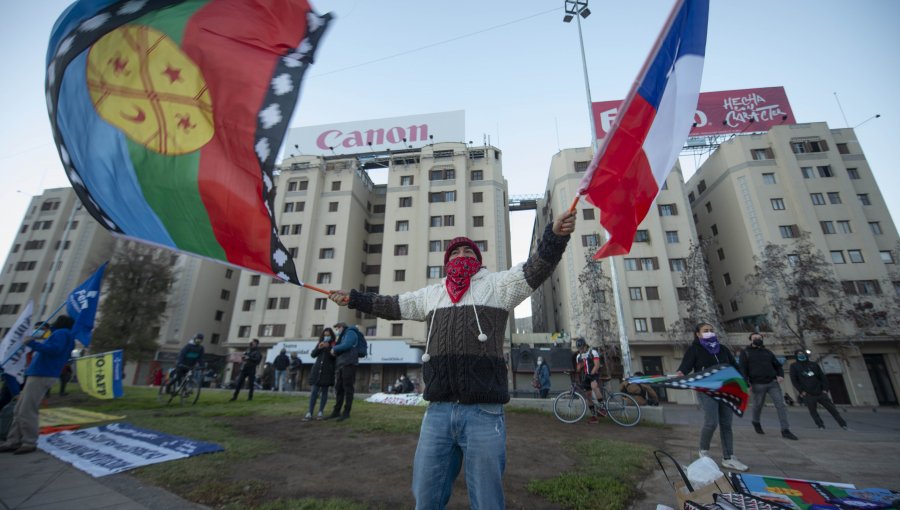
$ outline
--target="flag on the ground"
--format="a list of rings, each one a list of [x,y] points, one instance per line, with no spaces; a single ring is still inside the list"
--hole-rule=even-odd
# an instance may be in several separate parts
[[[101,225],[115,233],[171,249],[188,252],[300,284],[291,256],[278,237],[273,209],[275,161],[299,94],[301,82],[331,16],[314,14],[306,0],[78,0],[63,13],[52,30],[47,55],[46,98],[54,138],[67,175],[86,209]]]
[[[91,276],[69,294],[66,305],[68,315],[75,321],[72,330],[73,336],[86,347],[90,345],[95,318],[100,296],[100,287],[108,262],[99,267]]]
[[[782,505],[786,508],[806,510],[812,508],[885,508],[876,506],[869,506],[864,503],[857,506],[832,506],[841,495],[847,496],[847,491],[855,489],[853,484],[840,483],[784,478],[775,476],[740,473],[731,473],[731,481],[735,489],[743,493],[750,494]]]
[[[76,360],[76,372],[81,389],[86,393],[96,398],[103,399],[113,399],[123,396],[122,374],[123,364],[123,350],[117,350],[99,354],[81,357]]]
[[[627,378],[626,382],[638,384],[658,384],[668,388],[679,389],[690,389],[704,393],[715,399],[725,403],[739,416],[743,416],[749,401],[748,386],[745,380],[734,366],[725,364],[721,364],[706,369],[700,372],[686,376],[640,376]]]
[[[675,7],[655,46],[631,90],[624,101],[616,120],[588,168],[579,186],[579,194],[586,195],[587,201],[600,209],[600,222],[611,237],[593,257],[598,258],[624,254],[630,251],[637,228],[646,215],[674,164],[692,126],[698,98],[705,54],[709,0],[681,0]]]
[[[29,300],[21,313],[0,343],[0,370],[3,380],[12,394],[16,395],[20,392],[21,386],[24,382],[24,376],[26,368],[26,349],[23,348],[25,339],[30,336],[31,332],[33,311],[33,301]]]

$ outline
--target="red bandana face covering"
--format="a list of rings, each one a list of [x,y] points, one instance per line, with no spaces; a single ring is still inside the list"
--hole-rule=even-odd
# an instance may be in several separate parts
[[[475,257],[457,257],[449,261],[445,266],[446,274],[446,286],[449,297],[453,303],[459,302],[469,287],[471,278],[481,268],[481,264]]]

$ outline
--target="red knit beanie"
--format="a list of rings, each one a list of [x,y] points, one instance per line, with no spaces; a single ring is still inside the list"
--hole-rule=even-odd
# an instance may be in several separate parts
[[[462,237],[457,237],[451,240],[445,252],[444,261],[445,266],[449,262],[449,258],[452,251],[458,246],[465,245],[471,248],[475,253],[477,259],[481,264],[482,260],[482,255],[476,244],[469,238],[460,236]]]

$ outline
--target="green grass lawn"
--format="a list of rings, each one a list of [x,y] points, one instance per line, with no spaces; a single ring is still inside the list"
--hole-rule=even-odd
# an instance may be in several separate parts
[[[123,398],[112,400],[100,400],[89,397],[74,386],[70,395],[53,403],[58,406],[71,406],[110,414],[126,416],[124,420],[137,426],[219,444],[225,448],[223,452],[148,466],[132,471],[133,475],[198,503],[231,510],[254,508],[269,510],[363,510],[371,507],[344,499],[297,499],[260,502],[268,487],[266,481],[254,480],[238,483],[222,479],[220,475],[242,461],[277,452],[280,445],[264,437],[243,435],[229,424],[228,417],[259,416],[304,416],[309,401],[307,397],[295,396],[289,398],[266,391],[255,392],[253,401],[247,401],[243,394],[236,402],[229,402],[231,391],[204,390],[197,404],[181,406],[177,401],[170,405],[160,402],[156,388],[127,387]],[[624,509],[635,494],[634,484],[649,467],[652,448],[628,443],[598,439],[573,445],[571,454],[580,462],[574,472],[561,474],[551,479],[530,482],[528,489],[535,494],[568,508],[613,510]],[[379,432],[417,435],[425,407],[390,406],[390,412],[385,412],[385,405],[354,401],[354,419],[334,425],[362,433]],[[533,410],[509,408],[510,412],[537,412]]]

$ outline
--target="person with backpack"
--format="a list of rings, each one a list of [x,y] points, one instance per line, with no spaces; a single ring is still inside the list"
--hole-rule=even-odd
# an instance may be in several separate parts
[[[330,352],[335,359],[335,382],[336,402],[329,419],[334,418],[338,421],[343,421],[349,418],[352,406],[356,376],[359,360],[359,345],[364,337],[355,326],[348,326],[343,322],[339,322],[334,325],[335,333],[339,339]]]
[[[334,385],[335,377],[335,357],[329,353],[335,344],[335,334],[331,328],[324,328],[316,347],[311,351],[310,355],[315,361],[310,373],[309,380],[311,391],[308,411],[302,421],[308,421],[312,419],[317,400],[321,396],[317,420],[322,420],[328,397],[329,388]]]

